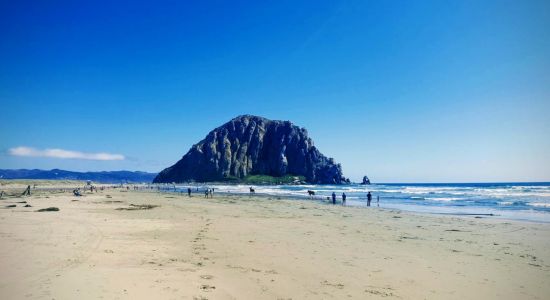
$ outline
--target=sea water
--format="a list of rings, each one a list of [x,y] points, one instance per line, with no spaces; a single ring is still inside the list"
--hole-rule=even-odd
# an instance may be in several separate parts
[[[198,189],[202,191],[206,188],[215,188],[215,193],[249,194],[249,187],[254,188],[256,194],[297,198],[309,199],[307,191],[311,190],[315,191],[315,199],[325,201],[334,191],[340,204],[342,192],[347,194],[347,205],[354,206],[367,206],[367,192],[371,191],[372,197],[371,206],[377,207],[426,213],[467,215],[493,215],[489,217],[544,222],[550,222],[550,183],[546,183],[488,183],[416,184],[383,184],[361,185],[357,184],[345,185],[210,185],[195,185],[191,186],[193,190]],[[184,185],[178,185],[177,189],[185,192],[188,186]],[[377,204],[377,196],[381,200]]]

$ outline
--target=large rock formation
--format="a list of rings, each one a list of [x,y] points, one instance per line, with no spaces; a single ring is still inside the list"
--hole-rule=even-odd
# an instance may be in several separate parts
[[[153,182],[158,183],[185,182],[193,180],[201,182],[216,181],[222,181],[232,179],[242,179],[249,175],[267,175],[276,177],[288,175],[304,176],[307,182],[325,184],[339,184],[347,181],[343,176],[340,164],[336,164],[332,158],[327,158],[314,146],[305,129],[294,125],[288,121],[281,121],[269,120],[258,116],[244,115],[235,118],[210,132],[203,140],[196,144],[175,164],[159,173]]]

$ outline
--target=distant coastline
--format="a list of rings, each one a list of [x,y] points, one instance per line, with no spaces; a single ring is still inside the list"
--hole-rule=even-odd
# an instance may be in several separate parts
[[[54,180],[88,180],[100,183],[119,183],[123,182],[140,183],[150,183],[157,174],[139,171],[127,171],[123,170],[119,171],[80,172],[57,169],[48,170],[31,169],[0,169],[0,179],[31,179]]]

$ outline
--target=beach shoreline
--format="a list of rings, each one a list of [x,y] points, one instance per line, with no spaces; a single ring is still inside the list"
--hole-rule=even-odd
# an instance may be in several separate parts
[[[360,299],[396,298],[403,299],[543,299],[550,295],[550,224],[488,218],[413,213],[398,210],[330,205],[316,201],[280,199],[266,196],[225,195],[214,193],[214,197],[206,199],[203,194],[194,194],[192,198],[180,193],[107,189],[77,197],[68,192],[37,191],[28,197],[10,197],[0,200],[1,206],[18,205],[0,210],[0,296],[7,299],[115,299]],[[58,206],[59,211],[39,212],[35,210]]]

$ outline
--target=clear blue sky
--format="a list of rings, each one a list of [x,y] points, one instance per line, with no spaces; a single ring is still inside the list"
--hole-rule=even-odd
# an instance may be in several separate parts
[[[241,114],[257,114],[268,118],[288,120],[307,128],[320,151],[342,163],[345,175],[357,181],[364,173],[379,182],[550,181],[550,1],[439,1],[152,1],[144,4],[137,1],[2,1],[0,5],[0,168],[60,168],[72,170],[140,170],[156,172],[174,163],[210,130]],[[43,157],[44,148],[85,152],[92,159]],[[31,146],[39,157],[14,156],[10,149]],[[122,160],[94,160],[96,152],[124,155]]]

